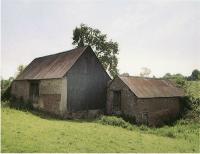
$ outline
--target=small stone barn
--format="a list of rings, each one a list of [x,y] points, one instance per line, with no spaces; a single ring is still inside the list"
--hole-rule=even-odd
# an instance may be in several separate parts
[[[176,117],[179,115],[180,107],[180,97],[184,96],[183,89],[177,88],[175,84],[167,80],[150,78],[145,78],[128,76],[124,77],[118,76],[109,83],[107,95],[107,114],[116,114],[123,115],[130,118],[134,119],[136,123],[143,124],[152,125],[150,126],[162,125],[163,123]]]
[[[68,51],[46,56],[37,58],[33,60],[17,78],[12,82],[11,94],[17,98],[32,102],[34,107],[47,112],[63,116],[72,116],[73,113],[86,113],[89,111],[100,109],[105,109],[106,103],[106,91],[107,83],[110,79],[109,75],[106,72],[93,51],[90,46],[78,48]]]

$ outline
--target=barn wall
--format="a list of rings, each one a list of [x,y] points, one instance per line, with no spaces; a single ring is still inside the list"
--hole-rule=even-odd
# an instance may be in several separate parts
[[[26,102],[29,98],[29,82],[27,81],[22,81],[16,80],[12,82],[11,93],[12,95],[19,99],[19,98],[23,98]]]
[[[59,110],[60,110],[60,114],[63,115],[67,112],[67,79],[68,78],[64,77],[61,82],[62,82],[61,85],[61,100]]]
[[[170,98],[137,98],[132,91],[130,91],[128,87],[125,85],[121,79],[117,77],[108,85],[107,96],[107,113],[110,114],[116,114],[113,110],[113,91],[116,91],[121,90],[121,114],[131,117],[136,120],[137,123],[142,123],[152,125],[161,125],[166,121],[170,119],[172,119],[178,116],[180,109],[180,107],[179,98],[174,98],[176,97]],[[148,114],[146,118],[145,114]]]
[[[167,120],[173,119],[177,117],[180,111],[180,105],[179,98],[147,98],[145,99],[138,99],[138,101],[137,101],[139,113],[137,117],[137,120],[142,123],[143,121],[144,123],[143,114],[143,113],[147,112],[148,114],[148,121],[149,125],[162,125],[164,121],[169,121]]]
[[[41,80],[39,86],[39,97],[38,104],[34,104],[36,108],[38,108],[44,111],[46,111],[55,114],[63,114],[66,110],[66,106],[65,108],[67,101],[66,103],[67,92],[65,91],[67,84],[66,78],[62,78],[64,79],[57,79]]]
[[[32,105],[36,108],[55,114],[60,115],[64,115],[67,111],[67,78],[65,77],[61,79],[54,79],[42,80],[38,80],[39,82],[39,95],[38,102],[37,102]],[[19,99],[20,98],[22,97],[25,101],[28,101],[29,99],[30,83],[30,81],[24,80],[16,80],[12,82],[11,94],[14,96]]]
[[[88,110],[99,109],[105,108],[106,102],[106,86],[109,79],[110,79],[108,75],[103,68],[95,55],[90,48],[87,48],[86,50],[81,56],[75,64],[70,70],[67,74],[68,87],[67,92],[68,90],[68,95],[67,99],[69,112]]]
[[[121,114],[123,114],[127,116],[135,117],[137,114],[137,99],[136,97],[122,81],[117,77],[112,81],[108,87],[107,94],[107,113],[110,114],[114,113],[112,106],[113,106],[113,99],[114,91],[121,91]]]

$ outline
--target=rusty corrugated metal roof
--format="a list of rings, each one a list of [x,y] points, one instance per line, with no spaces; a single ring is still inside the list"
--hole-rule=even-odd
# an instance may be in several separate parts
[[[176,85],[172,82],[168,80],[161,79],[147,78],[137,77],[129,76],[125,77],[119,76],[119,77],[130,89],[137,97],[141,98],[145,98],[162,97],[180,97],[184,96],[184,93],[183,89],[176,87]]]
[[[25,69],[17,78],[16,80],[23,80],[42,79],[61,78],[67,73],[80,56],[85,50],[88,47],[79,47],[81,48],[76,48],[71,50],[55,54],[37,58],[32,61]]]

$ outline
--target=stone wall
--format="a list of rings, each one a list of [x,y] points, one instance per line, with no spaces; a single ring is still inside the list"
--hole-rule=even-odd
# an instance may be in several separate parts
[[[177,117],[180,111],[180,107],[179,98],[137,98],[134,94],[126,85],[121,79],[117,77],[113,81],[109,83],[107,91],[107,114],[112,114],[114,113],[113,108],[113,99],[114,91],[121,91],[121,114],[131,117],[136,120],[137,123],[142,124],[140,123],[147,124],[153,126],[162,125],[164,122]]]
[[[113,108],[112,109],[113,103],[114,91],[121,91],[121,114],[123,114],[127,116],[130,116],[135,117],[137,113],[137,99],[136,97],[123,82],[119,78],[115,78],[109,85],[108,87],[107,94],[107,113],[110,114],[114,113]]]
[[[16,80],[12,82],[11,91],[11,95],[14,96],[19,99],[22,98],[26,101],[29,99],[29,82],[27,81],[20,81]]]
[[[36,108],[44,111],[49,112],[53,114],[61,115],[63,116],[67,111],[67,78],[65,77],[61,79],[54,79],[42,80],[38,80],[39,84],[39,94],[38,101],[33,104],[34,108]],[[19,99],[22,98],[26,101],[27,101],[30,99],[29,95],[30,89],[30,85],[31,81],[23,80],[16,80],[12,82],[11,94],[14,96]]]
[[[41,80],[39,86],[39,97],[38,104],[34,104],[35,107],[48,112],[59,115],[64,113],[66,110],[66,106],[67,102],[66,99],[67,95],[67,91],[65,91],[67,87],[67,83],[66,78],[62,78],[64,79],[57,79]]]
[[[140,123],[144,123],[143,115],[144,113],[148,114],[148,124],[151,125],[160,125],[164,124],[164,122],[168,121],[177,117],[180,111],[180,103],[179,98],[175,98],[174,97],[170,98],[150,98],[142,99],[142,98],[137,101],[139,113],[137,117],[137,121]]]

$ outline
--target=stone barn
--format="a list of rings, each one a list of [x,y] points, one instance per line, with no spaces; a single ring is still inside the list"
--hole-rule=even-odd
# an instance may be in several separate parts
[[[184,96],[183,90],[176,87],[176,85],[168,80],[150,78],[146,78],[127,76],[126,77],[118,76],[109,83],[107,91],[107,114],[116,114],[125,116],[130,118],[139,124],[146,124],[152,126],[156,126],[161,125],[170,120],[175,118],[179,115],[180,107],[180,97]]]
[[[93,51],[90,46],[78,48],[68,51],[46,56],[37,58],[32,61],[25,69],[14,81],[11,88],[11,94],[18,99],[20,98],[26,101],[32,102],[34,107],[47,112],[62,116],[70,117],[74,115],[82,116],[90,111],[94,111],[100,109],[105,109],[106,103],[106,91],[107,83],[110,79],[109,75],[106,72]]]

